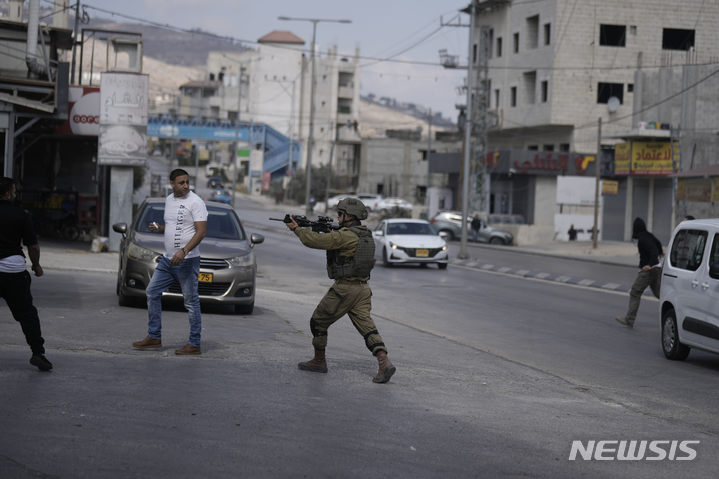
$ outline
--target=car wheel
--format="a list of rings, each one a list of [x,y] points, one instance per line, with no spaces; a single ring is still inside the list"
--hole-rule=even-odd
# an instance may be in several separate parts
[[[676,320],[676,315],[674,309],[668,309],[662,316],[662,348],[665,355],[668,359],[677,360],[685,360],[690,351],[690,348],[680,342],[678,332]]]
[[[492,237],[489,242],[494,245],[502,245],[506,243],[500,238],[498,237]]]
[[[391,265],[391,264],[388,259],[386,247],[383,248],[382,256],[383,266],[386,267],[390,267]]]
[[[440,230],[440,232],[444,232],[447,236],[447,240],[449,241],[453,241],[455,238],[455,237],[452,231],[447,229],[442,229],[444,230]]]
[[[254,300],[252,303],[248,304],[236,305],[234,306],[234,310],[236,314],[246,315],[250,315],[253,313],[254,307]]]
[[[438,267],[440,270],[444,270],[447,269],[448,265],[448,263],[438,263]]]

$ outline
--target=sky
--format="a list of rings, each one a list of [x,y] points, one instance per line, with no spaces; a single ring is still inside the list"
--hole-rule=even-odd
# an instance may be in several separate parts
[[[450,54],[459,55],[460,63],[466,64],[468,35],[468,27],[441,27],[441,17],[445,22],[468,24],[468,16],[458,11],[468,4],[466,0],[191,0],[81,0],[81,4],[182,28],[199,28],[211,32],[253,42],[273,30],[289,30],[306,41],[306,49],[310,46],[312,35],[312,23],[307,21],[280,21],[277,16],[328,19],[350,19],[352,24],[320,22],[317,27],[317,43],[321,52],[336,44],[339,52],[353,55],[357,47],[360,51],[361,93],[392,97],[403,102],[412,102],[441,112],[443,116],[454,120],[457,116],[456,104],[465,103],[464,96],[457,91],[464,81],[467,71],[443,69],[439,64],[439,49],[446,49]],[[113,18],[107,13],[88,8],[87,12],[93,18]],[[116,21],[132,21],[115,16]],[[387,57],[392,57],[390,61],[375,61]],[[417,64],[411,62],[426,62],[434,65]]]

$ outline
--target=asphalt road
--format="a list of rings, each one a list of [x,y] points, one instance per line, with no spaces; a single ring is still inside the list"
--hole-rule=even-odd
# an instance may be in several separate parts
[[[113,274],[52,271],[32,283],[54,371],[43,375],[27,364],[29,356],[19,328],[0,303],[0,427],[0,477],[420,477],[711,477],[717,469],[717,421],[719,356],[693,351],[686,362],[669,362],[661,354],[656,300],[643,299],[635,330],[623,329],[611,319],[626,308],[627,295],[452,266],[445,270],[413,267],[375,268],[372,277],[374,317],[399,371],[387,386],[370,382],[377,366],[347,318],[330,328],[327,376],[298,371],[295,363],[311,356],[308,320],[315,305],[331,283],[324,274],[324,252],[306,249],[281,223],[262,222],[269,213],[245,204],[241,209],[249,230],[265,234],[265,243],[256,246],[259,268],[255,315],[239,317],[221,308],[207,309],[203,316],[203,356],[194,358],[176,357],[171,351],[185,342],[188,328],[186,313],[176,308],[164,313],[163,351],[133,351],[128,345],[145,334],[146,309],[117,307]],[[700,440],[695,461],[568,461],[572,440]],[[538,267],[554,268],[558,260],[546,257]]]

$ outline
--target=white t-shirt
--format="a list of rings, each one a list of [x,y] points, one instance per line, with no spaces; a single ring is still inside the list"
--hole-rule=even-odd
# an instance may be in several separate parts
[[[0,272],[9,273],[13,273],[22,272],[26,270],[26,262],[24,256],[18,255],[12,255],[7,257],[0,260]]]
[[[194,223],[197,222],[207,221],[208,213],[204,201],[197,195],[191,191],[185,196],[181,197],[176,197],[171,193],[166,199],[164,215],[165,229],[164,233],[165,251],[166,258],[172,258],[174,254],[186,245],[194,235],[196,231]],[[189,252],[186,257],[189,258],[200,256],[199,245]]]

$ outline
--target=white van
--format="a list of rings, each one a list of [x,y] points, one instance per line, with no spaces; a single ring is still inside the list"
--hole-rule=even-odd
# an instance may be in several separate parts
[[[663,266],[660,297],[661,331],[661,341],[664,354],[668,359],[683,360],[688,356],[691,347],[713,352],[719,354],[719,219],[701,219],[682,222],[675,228]]]

